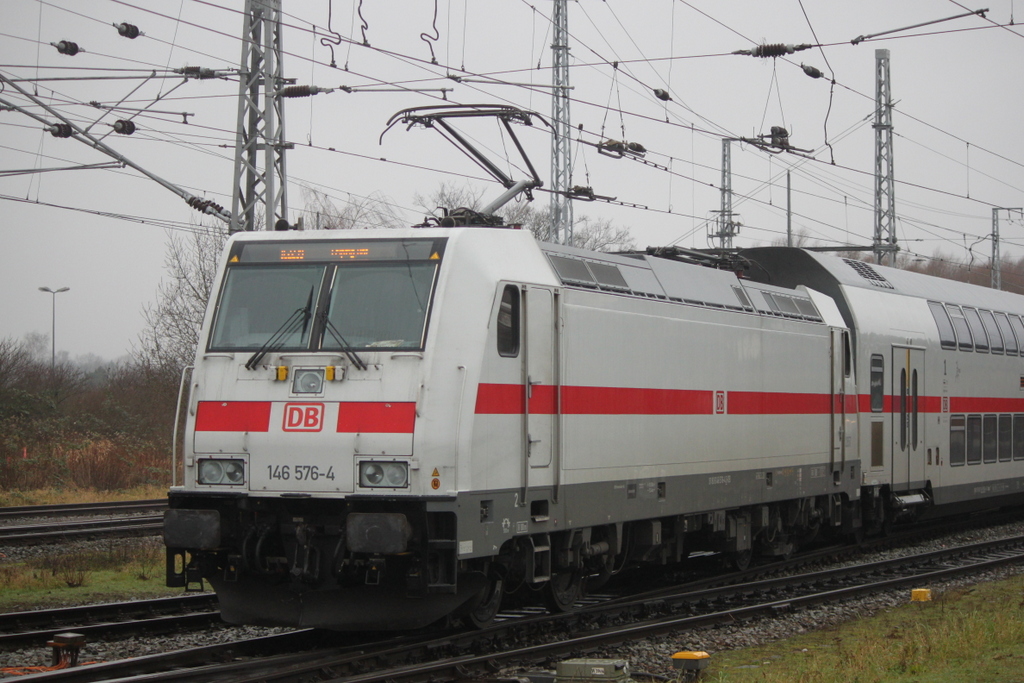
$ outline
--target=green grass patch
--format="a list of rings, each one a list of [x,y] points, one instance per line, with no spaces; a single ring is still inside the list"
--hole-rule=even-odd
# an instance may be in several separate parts
[[[50,553],[25,562],[0,564],[0,612],[9,612],[63,605],[121,601],[181,594],[181,589],[164,587],[164,555],[163,546],[159,539],[146,538],[112,541],[104,549],[85,552]]]
[[[762,646],[715,654],[704,680],[710,683],[827,683],[840,682],[873,683],[953,683],[1017,683],[1024,680],[1024,575],[947,592],[926,603],[910,603],[910,590],[906,591],[908,604],[866,618]]]

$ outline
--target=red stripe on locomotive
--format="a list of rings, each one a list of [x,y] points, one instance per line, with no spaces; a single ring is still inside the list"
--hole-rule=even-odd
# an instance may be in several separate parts
[[[337,428],[338,433],[413,433],[416,414],[415,403],[407,402],[398,403],[366,402],[344,402],[339,404]]]
[[[270,419],[271,402],[230,402],[202,401],[198,403],[195,424],[195,431],[202,432],[268,432]]]

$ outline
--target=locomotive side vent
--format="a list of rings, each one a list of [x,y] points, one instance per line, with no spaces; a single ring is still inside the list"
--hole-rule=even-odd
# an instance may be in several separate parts
[[[550,260],[563,284],[568,284],[619,292],[630,293],[629,286],[616,265],[569,258],[552,254],[547,254]]]
[[[895,289],[893,285],[874,269],[871,265],[864,262],[845,258],[842,260],[871,284],[877,287]]]

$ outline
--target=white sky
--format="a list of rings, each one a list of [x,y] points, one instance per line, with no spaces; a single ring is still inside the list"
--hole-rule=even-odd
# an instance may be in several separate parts
[[[649,210],[577,201],[576,216],[604,217],[631,228],[638,245],[708,246],[704,222],[719,205],[721,135],[751,137],[785,124],[794,146],[814,150],[815,161],[732,145],[734,207],[743,226],[736,246],[769,243],[785,235],[785,169],[793,168],[794,229],[826,243],[870,243],[872,227],[875,49],[891,50],[898,238],[908,252],[970,258],[964,248],[991,233],[993,207],[1024,207],[1024,27],[1000,28],[980,17],[968,17],[851,46],[851,39],[965,12],[956,2],[933,0],[833,2],[802,0],[817,42],[797,0],[710,2],[706,0],[582,0],[570,3],[572,119],[586,141],[622,138],[645,145],[652,166],[600,156],[593,147],[574,143],[574,182]],[[238,68],[244,0],[0,0],[0,72],[20,82],[76,122],[97,120],[103,111],[80,103],[96,102],[170,112],[136,117],[138,132],[129,138],[111,133],[104,141],[153,173],[229,207],[237,89],[235,80],[190,81],[156,104],[152,101],[182,79],[42,80],[57,77],[135,76],[189,65],[223,69]],[[37,287],[72,288],[57,297],[57,350],[115,358],[126,352],[142,328],[141,308],[154,300],[171,225],[185,227],[201,217],[170,192],[127,168],[0,176],[0,338],[50,331],[51,298]],[[362,0],[368,47],[363,47],[355,0],[333,0],[333,29],[358,44],[335,46],[336,68],[330,68],[331,52],[319,42],[327,26],[328,0],[282,0],[288,23],[284,36],[286,76],[322,87],[401,83],[406,87],[451,88],[451,103],[504,103],[550,114],[547,89],[454,82],[444,75],[490,75],[517,83],[550,84],[549,0],[437,0],[436,66],[420,34],[431,34],[435,3]],[[473,183],[492,199],[501,188],[432,131],[396,127],[377,144],[389,116],[402,108],[440,104],[435,92],[335,93],[287,103],[289,199],[293,220],[305,205],[302,186],[316,186],[342,204],[351,196],[384,196],[410,224],[423,220],[413,195],[429,195],[442,182]],[[109,162],[108,158],[78,141],[54,138],[20,111],[0,111],[0,172]],[[829,45],[774,61],[728,54],[761,43],[818,43]],[[517,130],[546,184],[550,178],[550,140],[540,125]],[[502,163],[511,143],[490,123],[465,129]],[[1024,225],[1002,216],[1003,252],[1021,256]],[[837,83],[826,125],[836,164],[824,144],[830,83],[803,75],[801,62],[835,74]],[[1010,23],[1014,0],[987,3],[989,20]],[[112,23],[136,23],[145,35],[133,41],[118,36]],[[45,203],[145,219],[147,224],[50,207]],[[49,43],[72,39],[85,51],[73,57],[61,55]],[[986,239],[973,247],[978,263],[987,261],[992,246]],[[27,101],[8,86],[0,98],[22,105]],[[92,130],[106,134],[116,116],[107,114]],[[653,87],[673,93],[667,105],[652,95]]]

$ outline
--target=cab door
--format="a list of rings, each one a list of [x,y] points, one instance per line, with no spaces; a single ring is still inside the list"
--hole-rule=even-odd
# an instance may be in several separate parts
[[[524,300],[523,312],[525,327],[523,363],[523,380],[526,396],[523,426],[523,479],[525,487],[553,486],[552,459],[557,447],[558,382],[556,293],[551,288],[527,286],[523,288]]]
[[[892,353],[892,458],[892,486],[894,491],[903,491],[923,487],[925,480],[924,434],[925,424],[921,411],[923,404],[925,351],[920,348],[894,345]]]

